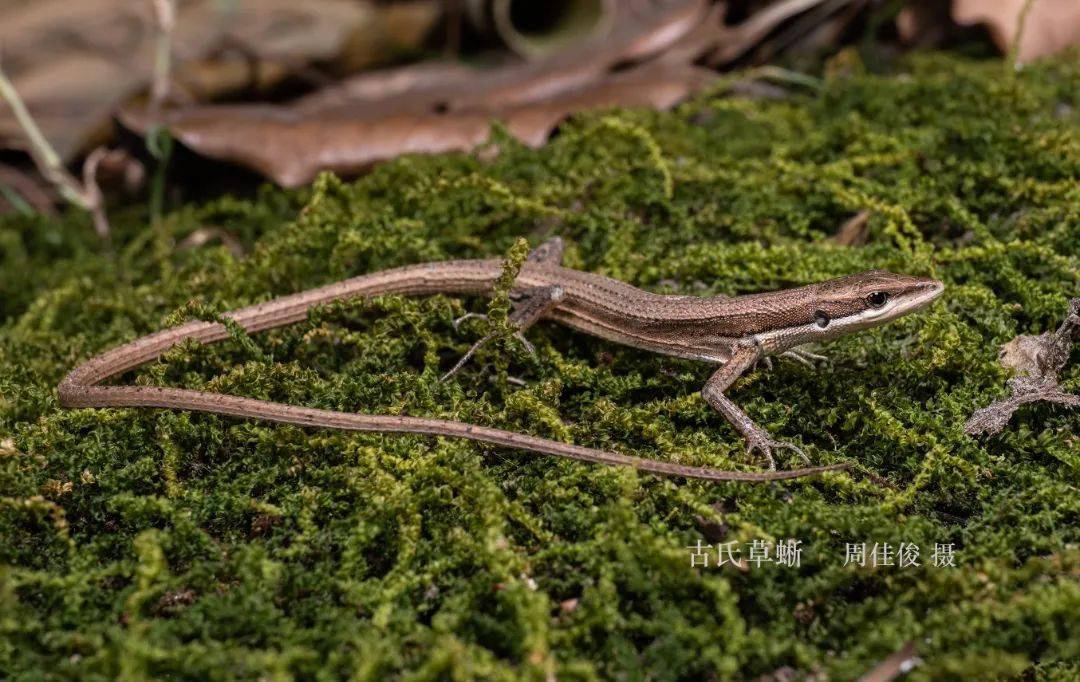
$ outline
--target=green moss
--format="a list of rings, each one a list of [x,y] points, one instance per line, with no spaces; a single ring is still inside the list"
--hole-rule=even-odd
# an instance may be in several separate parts
[[[1053,328],[1080,287],[1080,61],[1074,55],[1003,78],[1001,63],[971,63],[940,56],[917,56],[890,76],[831,76],[821,92],[770,102],[704,96],[669,113],[638,111],[579,116],[542,150],[528,150],[497,132],[490,161],[467,155],[402,158],[349,185],[327,175],[302,192],[266,190],[254,201],[227,199],[175,211],[163,223],[178,237],[206,224],[227,227],[253,249],[240,261],[216,245],[174,253],[161,263],[142,208],[116,213],[113,257],[98,252],[86,219],[5,218],[0,227],[0,441],[0,542],[0,670],[6,677],[371,678],[406,672],[417,678],[599,678],[752,678],[786,666],[850,680],[911,639],[926,662],[911,679],[1073,678],[1080,653],[1077,417],[1043,405],[1025,406],[998,440],[972,441],[960,431],[965,417],[1005,391],[996,348],[1015,335]],[[549,233],[568,239],[568,263],[664,292],[733,294],[791,286],[874,267],[943,277],[950,290],[930,311],[829,346],[823,372],[785,361],[742,378],[733,395],[760,424],[804,446],[818,461],[858,461],[852,473],[766,486],[673,480],[444,439],[315,431],[205,415],[146,410],[60,410],[53,387],[76,362],[186,315],[202,316],[386,267],[428,260],[507,254],[523,234],[535,245]],[[436,380],[483,330],[452,331],[452,318],[486,303],[438,296],[422,299],[385,298],[331,305],[290,328],[205,348],[183,346],[128,380],[202,388],[334,409],[451,417],[673,461],[723,467],[750,465],[737,435],[697,395],[709,367],[628,349],[543,323],[530,331],[536,359],[516,344],[490,344],[450,383]],[[690,569],[687,545],[797,538],[804,546],[801,568]],[[917,543],[922,567],[870,570],[842,566],[845,542]],[[869,245],[839,248],[827,239],[848,216],[871,210]],[[935,568],[928,559],[934,543],[956,543],[959,568]],[[1067,390],[1080,391],[1080,361],[1063,376]]]

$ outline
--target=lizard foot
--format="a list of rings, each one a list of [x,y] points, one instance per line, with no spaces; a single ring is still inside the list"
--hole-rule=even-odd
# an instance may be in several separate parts
[[[439,382],[444,382],[458,372],[473,356],[479,349],[496,337],[496,333],[489,333],[473,344],[451,369],[440,378]],[[529,354],[535,356],[536,352],[535,346],[527,340],[521,331],[517,331],[512,334],[513,338],[517,339],[525,348]]]
[[[799,348],[794,348],[784,352],[779,356],[792,359],[806,365],[811,368],[814,368],[813,361],[824,361],[828,359],[824,356]]]
[[[757,430],[746,436],[748,453],[760,452],[768,464],[768,469],[773,472],[776,468],[775,461],[773,457],[773,450],[785,449],[793,451],[805,462],[809,464],[810,460],[801,448],[791,443],[774,439],[765,431]]]
[[[533,287],[513,294],[514,304],[508,320],[515,329],[511,336],[521,342],[530,355],[536,356],[535,346],[524,337],[524,332],[562,301],[565,295],[563,288],[557,285]],[[496,332],[490,332],[472,345],[469,349],[449,371],[440,378],[440,382],[446,381],[461,369],[473,356],[478,350],[497,336]],[[461,323],[469,319],[477,318],[488,319],[487,315],[476,313],[469,313],[454,320],[454,327],[456,331]]]

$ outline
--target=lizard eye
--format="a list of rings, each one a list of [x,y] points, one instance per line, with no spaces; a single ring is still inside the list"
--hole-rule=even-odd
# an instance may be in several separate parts
[[[881,308],[888,302],[889,296],[887,292],[873,292],[866,297],[866,300],[869,305],[874,308]]]
[[[819,328],[826,328],[829,324],[831,320],[828,314],[823,311],[819,310],[814,313],[815,323]]]

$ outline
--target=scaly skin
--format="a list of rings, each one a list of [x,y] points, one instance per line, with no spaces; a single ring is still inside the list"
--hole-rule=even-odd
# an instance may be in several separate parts
[[[524,299],[529,312],[518,321],[522,330],[539,319],[550,319],[597,337],[654,352],[720,364],[720,368],[703,388],[703,396],[771,463],[772,448],[795,447],[773,439],[722,394],[738,376],[761,357],[784,353],[801,344],[875,326],[924,306],[943,290],[939,281],[874,271],[789,290],[730,298],[657,295],[603,276],[560,267],[561,245],[556,242],[549,253],[539,248],[522,267],[514,288]],[[455,436],[522,450],[611,465],[622,465],[660,474],[704,479],[758,482],[796,478],[846,468],[846,463],[784,471],[742,472],[681,465],[578,446],[508,431],[446,420],[336,412],[194,390],[132,386],[101,386],[101,382],[155,359],[187,338],[206,345],[229,337],[222,323],[193,322],[149,335],[103,353],[74,369],[57,387],[64,407],[152,407],[201,411],[306,426],[353,430]],[[488,294],[503,268],[500,260],[467,260],[419,264],[369,274],[225,313],[251,334],[304,320],[312,307],[363,295]],[[875,308],[868,297],[886,295],[887,303]]]

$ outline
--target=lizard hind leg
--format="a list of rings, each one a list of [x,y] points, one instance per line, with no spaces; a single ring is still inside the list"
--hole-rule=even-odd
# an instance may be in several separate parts
[[[541,319],[551,310],[559,305],[566,294],[560,285],[548,285],[550,286],[535,287],[522,291],[515,302],[507,321],[516,329],[512,335],[521,342],[530,353],[535,353],[535,348],[524,336],[524,331]],[[462,368],[478,350],[497,336],[497,332],[490,332],[473,344],[451,369],[441,377],[439,381],[446,381]],[[455,326],[463,317],[455,322]]]
[[[548,285],[512,292],[513,306],[507,321],[516,329],[513,335],[523,344],[530,354],[535,354],[535,347],[524,337],[524,332],[563,300],[565,293],[560,285]],[[561,238],[556,237],[542,244],[528,254],[527,261],[531,263],[561,265],[564,248],[564,244]],[[496,337],[496,332],[490,332],[474,343],[451,369],[441,377],[439,381],[446,381],[461,369],[478,350]],[[476,318],[487,319],[486,315],[475,313],[469,313],[453,321],[455,331],[464,320]]]
[[[535,264],[562,265],[565,243],[561,237],[554,237],[542,243],[530,252],[526,258],[526,262]],[[458,331],[462,323],[471,319],[479,319],[488,320],[488,315],[481,313],[469,312],[453,320],[454,331]],[[528,296],[529,292],[525,292],[518,295],[519,300]],[[526,347],[532,352],[531,344],[525,342]],[[515,312],[518,306],[515,301]],[[490,339],[485,337],[484,342]],[[519,339],[524,341],[523,336]],[[471,351],[475,352],[475,348]]]

